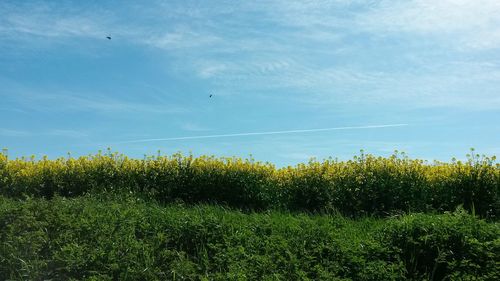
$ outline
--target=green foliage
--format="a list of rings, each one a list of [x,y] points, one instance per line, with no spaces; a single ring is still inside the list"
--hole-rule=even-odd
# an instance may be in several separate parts
[[[430,216],[421,214],[407,215],[398,220],[394,220],[386,225],[381,235],[384,246],[391,247],[397,250],[406,267],[407,276],[413,280],[500,280],[500,229],[498,224],[489,224],[468,214],[463,209],[454,213],[437,216]]]
[[[75,159],[70,157],[53,160],[28,158],[9,160],[6,155],[0,154],[0,194],[13,198],[23,198],[27,196],[51,198],[55,195],[70,197],[97,192],[118,192],[129,191],[160,202],[213,203],[248,210],[262,210],[279,208],[295,211],[324,212],[338,212],[350,216],[374,215],[383,216],[405,212],[452,211],[460,205],[482,217],[497,220],[500,214],[500,165],[495,162],[495,157],[488,157],[471,154],[466,162],[455,161],[451,163],[428,163],[421,160],[413,160],[398,152],[388,158],[362,154],[349,161],[326,160],[322,162],[312,160],[308,163],[280,169],[275,168],[272,164],[257,162],[251,159],[203,157],[196,158],[179,154],[168,156],[146,157],[140,160],[109,152]]]
[[[215,206],[200,205],[195,207],[172,205],[165,207],[130,196],[100,198],[88,196],[70,199],[55,196],[52,200],[36,199],[17,201],[0,197],[0,280],[408,280],[440,280],[444,278],[459,280],[475,277],[469,280],[499,280],[499,245],[500,229],[497,223],[487,223],[463,212],[441,215],[412,215],[383,219],[368,218],[352,220],[336,215],[294,215],[276,211],[248,214]]]

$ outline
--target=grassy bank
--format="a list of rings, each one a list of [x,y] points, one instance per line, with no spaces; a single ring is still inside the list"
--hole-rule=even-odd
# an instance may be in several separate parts
[[[295,214],[272,211],[257,213],[245,213],[216,206],[189,206],[175,205],[163,206],[139,200],[135,197],[106,198],[85,196],[71,199],[56,197],[50,200],[41,199],[16,200],[0,197],[0,280],[159,280],[415,280],[500,280],[500,228],[498,223],[488,223],[461,211],[442,215],[414,214],[382,219],[366,218],[353,220],[337,215],[317,215]]]
[[[339,212],[347,216],[361,216],[368,215],[385,216],[403,212],[434,212],[453,211],[460,205],[482,217],[496,220],[500,214],[500,165],[495,162],[495,157],[482,157],[472,154],[466,162],[454,161],[447,163],[434,162],[430,163],[398,154],[385,158],[362,154],[349,161],[326,160],[322,162],[312,161],[292,167],[278,169],[271,164],[256,162],[250,159],[203,157],[196,158],[181,155],[149,157],[141,160],[129,158],[123,155],[109,152],[86,157],[36,160],[32,158],[10,159],[0,154],[0,194],[13,198],[23,198],[27,196],[50,198],[56,195],[72,197],[95,192],[130,191],[161,202],[212,203],[249,210],[281,209],[294,211],[325,212]]]

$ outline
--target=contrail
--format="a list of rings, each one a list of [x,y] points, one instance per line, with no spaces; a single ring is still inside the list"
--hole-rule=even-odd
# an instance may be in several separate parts
[[[280,131],[256,132],[243,133],[225,134],[211,135],[193,136],[162,138],[142,139],[119,142],[116,144],[134,143],[149,142],[182,140],[201,139],[213,138],[234,137],[245,136],[264,135],[287,134],[313,132],[331,131],[338,130],[368,129],[379,128],[395,127],[408,126],[408,124],[384,124],[382,125],[374,125],[358,126],[336,127],[327,128],[311,129],[294,130]]]

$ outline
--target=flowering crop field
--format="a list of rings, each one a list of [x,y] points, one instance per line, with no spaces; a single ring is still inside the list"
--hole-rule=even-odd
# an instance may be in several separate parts
[[[362,154],[347,162],[330,159],[321,162],[313,160],[293,167],[277,168],[270,163],[263,163],[250,159],[183,156],[179,154],[132,159],[120,154],[109,152],[84,157],[36,160],[32,158],[9,159],[5,154],[0,154],[0,280],[500,280],[500,194],[500,168],[494,157],[468,155],[468,161],[433,162],[411,159],[398,152],[387,158]]]
[[[121,154],[108,152],[79,158],[42,159],[37,161],[32,158],[9,159],[4,155],[0,155],[0,194],[12,198],[36,197],[51,198],[56,195],[69,197],[98,192],[129,192],[163,203],[178,201],[189,203],[213,203],[246,210],[278,209],[326,213],[337,212],[347,216],[373,215],[384,216],[404,212],[433,212],[454,211],[459,205],[483,218],[497,219],[500,214],[500,167],[495,158],[471,154],[466,162],[454,161],[448,163],[434,162],[430,163],[416,159],[410,159],[403,154],[395,154],[388,158],[362,154],[349,161],[325,160],[321,162],[312,160],[308,163],[279,169],[269,163],[257,162],[251,159],[184,156],[180,154],[169,156],[147,157],[141,160],[129,158]]]

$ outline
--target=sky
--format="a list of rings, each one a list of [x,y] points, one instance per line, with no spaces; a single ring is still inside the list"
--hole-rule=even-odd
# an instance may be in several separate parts
[[[17,1],[2,0],[0,6],[0,146],[8,149],[9,156],[64,157],[68,152],[75,156],[91,154],[108,148],[139,159],[147,155],[182,153],[186,154],[249,157],[283,166],[325,158],[351,159],[363,149],[367,153],[388,157],[395,150],[403,151],[412,158],[448,161],[454,156],[462,160],[473,146],[479,154],[500,155],[500,0],[352,0],[178,1]]]

